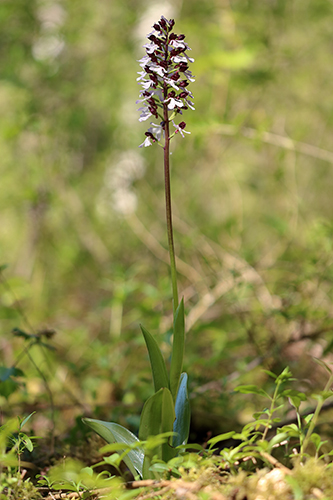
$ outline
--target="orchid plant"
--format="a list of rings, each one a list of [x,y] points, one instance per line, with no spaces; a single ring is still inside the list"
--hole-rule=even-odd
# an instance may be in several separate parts
[[[144,141],[139,147],[147,147],[157,142],[164,150],[164,165],[166,217],[173,299],[173,337],[172,354],[169,371],[155,339],[142,325],[141,328],[149,354],[155,393],[145,402],[141,416],[139,430],[139,439],[127,429],[118,424],[87,418],[83,418],[84,422],[115,447],[113,451],[123,450],[123,459],[134,476],[138,473],[143,478],[155,477],[150,467],[153,456],[166,462],[176,456],[181,446],[187,443],[190,424],[190,409],[187,386],[187,374],[182,372],[185,338],[184,302],[178,300],[177,276],[173,236],[170,179],[170,140],[178,134],[184,137],[186,124],[183,120],[177,123],[179,115],[189,108],[193,109],[192,94],[187,87],[194,79],[188,65],[194,60],[186,54],[190,49],[185,41],[185,34],[176,35],[173,31],[175,20],[163,17],[153,25],[154,31],[147,36],[149,42],[145,44],[146,54],[139,62],[142,69],[137,80],[142,87],[140,98],[137,102],[141,104],[139,121],[143,122],[152,117],[159,123],[151,122]],[[175,129],[170,131],[170,123]],[[159,438],[164,434],[164,440]]]

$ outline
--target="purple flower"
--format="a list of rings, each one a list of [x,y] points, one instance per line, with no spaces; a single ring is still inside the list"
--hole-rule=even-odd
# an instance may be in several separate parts
[[[189,108],[194,110],[192,93],[186,87],[195,80],[189,68],[189,64],[195,60],[189,57],[186,52],[191,49],[185,41],[185,35],[173,33],[173,28],[175,23],[173,19],[167,20],[163,15],[160,20],[153,25],[153,31],[146,36],[149,42],[144,45],[147,54],[138,61],[142,69],[138,74],[137,82],[142,86],[140,98],[137,102],[141,104],[139,121],[145,121],[152,116],[161,121],[160,126],[153,123],[146,133],[146,140],[138,147],[146,147],[161,140],[167,131],[170,139],[179,132],[184,138],[184,133],[190,133],[183,130],[187,124],[183,121],[176,125],[174,121],[175,117]],[[169,124],[171,120],[176,131],[169,135]]]
[[[176,133],[174,134],[180,133],[183,138],[185,137],[183,133],[190,134],[190,132],[184,130],[186,126],[186,123],[182,121],[177,125],[175,124],[173,120],[172,121],[173,125],[176,129],[174,133]]]

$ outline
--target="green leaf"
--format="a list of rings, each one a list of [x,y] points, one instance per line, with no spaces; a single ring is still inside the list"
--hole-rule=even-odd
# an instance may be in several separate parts
[[[139,439],[132,433],[129,430],[118,424],[88,418],[84,418],[81,420],[109,443],[123,443],[127,445],[139,444]],[[129,451],[125,457],[122,459],[135,477],[137,471],[142,476],[144,456],[143,448],[139,446]]]
[[[188,378],[186,373],[182,373],[180,380],[179,387],[175,404],[175,409],[176,419],[173,426],[173,430],[176,434],[173,438],[172,442],[173,448],[183,444],[186,444],[188,439],[190,426],[190,407],[187,388],[187,380]]]
[[[184,303],[183,299],[182,299],[176,311],[174,319],[173,344],[172,349],[172,354],[170,372],[170,388],[172,396],[174,401],[176,401],[177,393],[181,375],[183,364],[184,351],[185,343],[185,331],[184,308]]]
[[[312,434],[310,438],[311,441],[315,446],[318,451],[322,444],[321,437],[316,433],[312,433]]]
[[[271,377],[275,379],[277,378],[277,375],[272,372],[268,370],[263,369],[262,371]]]
[[[216,444],[219,442],[230,439],[230,438],[234,436],[235,432],[236,431],[229,431],[231,432],[224,433],[214,437],[207,441],[207,445],[208,443],[209,445],[210,450]]]
[[[30,419],[30,418],[37,412],[35,411],[31,413],[21,421],[20,422],[20,427],[19,425],[20,431],[23,427]]]
[[[269,395],[262,389],[255,385],[242,385],[237,387],[233,390],[236,392],[239,392],[245,394],[255,394],[267,397],[270,399],[271,399]]]
[[[280,428],[279,427],[279,432],[281,432],[285,433],[290,437],[298,437],[300,436],[302,432],[301,429],[298,428],[296,424],[289,424],[291,425],[286,425]]]
[[[135,446],[133,445],[127,445],[129,444],[124,445],[124,443],[120,442],[114,442],[116,443],[111,443],[104,446],[99,450],[102,454],[107,453],[111,453],[126,450],[131,449],[132,446]],[[140,440],[139,443],[141,443]]]
[[[20,433],[19,436],[20,438],[23,442],[25,446],[28,450],[30,452],[34,451],[33,450],[33,444],[30,438],[24,433]]]
[[[162,388],[148,399],[145,404],[142,410],[139,431],[139,436],[140,440],[146,440],[151,436],[155,436],[162,433],[173,431],[173,426],[175,419],[175,413],[172,395],[168,388]],[[174,457],[177,452],[167,443],[163,443],[156,451],[159,459],[166,461]],[[150,455],[153,456],[153,450]]]
[[[191,452],[193,451],[204,452],[204,447],[201,445],[194,443],[189,443],[191,444],[182,445],[178,446],[177,449],[182,452],[188,451]]]
[[[280,384],[284,382],[289,381],[296,380],[292,378],[292,374],[289,368],[290,367],[286,367],[276,379],[276,384]]]
[[[24,376],[24,373],[19,368],[13,367],[7,368],[3,366],[0,366],[0,382],[4,382],[9,379],[13,376]]]
[[[314,413],[313,413],[306,415],[304,418],[305,423],[308,425],[311,421],[314,415]]]
[[[276,434],[269,442],[269,450],[271,451],[275,446],[279,445],[288,438],[288,433],[281,432],[281,433]]]
[[[13,335],[15,336],[24,338],[25,340],[38,339],[38,336],[34,334],[30,334],[18,328],[13,328],[12,331]]]
[[[162,388],[169,388],[169,382],[166,368],[164,360],[160,350],[155,340],[151,334],[141,325],[140,325],[146,344],[148,350],[151,366],[153,377],[155,392],[157,392]]]
[[[167,404],[170,400],[171,392],[166,388],[162,388],[153,395],[145,402],[141,415],[139,431],[139,439],[143,441],[148,439],[151,436],[155,436],[164,432],[172,431],[175,418],[174,408],[172,398],[168,408]]]

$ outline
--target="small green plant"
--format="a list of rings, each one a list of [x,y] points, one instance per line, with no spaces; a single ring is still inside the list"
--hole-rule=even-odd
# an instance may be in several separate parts
[[[26,450],[33,451],[34,446],[33,441],[37,437],[29,437],[26,433],[22,432],[22,428],[30,419],[35,411],[23,419],[19,418],[10,420],[4,425],[0,427],[0,500],[11,499],[15,500],[20,499],[34,500],[41,498],[35,486],[31,483],[29,478],[25,479],[26,470],[21,470],[22,466],[30,465],[21,461],[21,455]]]
[[[90,498],[90,493],[92,490],[109,489],[115,491],[119,490],[121,483],[120,479],[110,475],[107,471],[97,474],[95,473],[92,467],[86,467],[77,460],[72,459],[68,459],[51,468],[48,475],[38,475],[38,486],[46,486],[49,490],[58,491],[76,492],[77,497],[81,499],[86,498]],[[109,498],[107,495],[105,498]]]
[[[269,401],[268,407],[259,412],[253,414],[254,420],[245,425],[240,433],[233,431],[216,436],[208,441],[208,454],[216,451],[216,444],[232,438],[241,442],[236,447],[224,448],[219,453],[227,469],[234,473],[238,472],[239,466],[249,470],[248,464],[256,464],[258,460],[263,461],[265,465],[271,466],[274,462],[272,455],[275,449],[283,447],[285,459],[295,459],[301,462],[310,457],[306,450],[311,442],[315,449],[315,458],[323,459],[327,456],[319,453],[326,441],[322,441],[319,435],[314,432],[323,403],[332,393],[329,389],[333,382],[333,372],[324,362],[320,361],[330,374],[325,390],[311,397],[318,401],[314,412],[303,417],[300,412],[300,404],[308,399],[304,393],[285,387],[289,383],[295,380],[287,366],[279,376],[269,371],[264,370],[270,377],[274,378],[275,388],[272,395],[255,385],[241,385],[234,390],[243,394],[253,394],[262,396]],[[281,417],[277,414],[290,405],[296,410],[296,422],[280,426]]]
[[[164,149],[164,169],[167,231],[168,238],[173,299],[173,340],[171,361],[169,371],[155,339],[145,327],[141,328],[149,354],[155,392],[145,403],[142,411],[139,430],[139,439],[126,429],[117,424],[86,418],[82,420],[110,443],[124,443],[132,448],[121,456],[133,474],[137,473],[144,478],[155,477],[157,472],[150,469],[152,458],[156,455],[159,460],[167,462],[178,454],[177,447],[187,442],[190,423],[190,409],[187,388],[187,374],[182,372],[185,340],[184,302],[178,300],[177,277],[173,235],[170,180],[170,140],[177,134],[184,136],[186,124],[183,120],[178,124],[173,120],[187,108],[193,109],[192,94],[187,88],[189,82],[194,80],[187,63],[194,61],[185,54],[189,47],[184,41],[185,35],[177,35],[172,32],[175,23],[173,19],[168,20],[162,16],[159,22],[153,24],[154,32],[148,35],[149,43],[145,44],[146,54],[140,61],[141,70],[138,80],[142,86],[141,99],[137,102],[142,104],[139,121],[144,121],[152,116],[161,123],[152,125],[145,134],[147,138],[139,147],[147,147],[156,142]],[[156,442],[152,448],[139,446],[140,441],[146,442],[149,438],[161,434],[168,435],[168,439]],[[171,122],[175,130],[171,133],[170,128]]]
[[[39,438],[36,436],[29,437],[26,433],[22,432],[22,429],[27,422],[28,422],[35,412],[33,412],[22,420],[19,416],[18,419],[18,432],[13,434],[8,438],[13,445],[13,449],[16,453],[18,458],[18,470],[20,473],[21,465],[21,456],[24,451],[27,450],[30,452],[32,452],[34,448],[33,441]]]

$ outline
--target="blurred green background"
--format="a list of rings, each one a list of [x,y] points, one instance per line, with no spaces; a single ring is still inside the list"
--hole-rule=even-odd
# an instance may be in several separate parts
[[[37,433],[68,431],[81,414],[113,420],[136,430],[142,403],[153,391],[147,354],[139,326],[140,322],[156,336],[166,357],[170,353],[172,309],[165,222],[162,152],[158,146],[139,150],[147,124],[139,123],[137,74],[146,34],[162,14],[176,20],[175,33],[184,33],[195,60],[191,68],[197,80],[191,85],[196,109],[184,116],[191,135],[172,140],[172,191],[180,292],[185,298],[188,328],[185,367],[189,373],[192,411],[192,440],[238,427],[262,406],[260,400],[231,392],[239,383],[255,383],[269,389],[271,382],[262,367],[278,373],[288,364],[298,380],[296,387],[309,393],[325,385],[326,373],[312,361],[312,356],[330,361],[333,324],[332,310],[333,112],[332,86],[333,8],[332,0],[191,0],[158,2],[145,0],[3,0],[0,4],[0,214],[0,264],[4,266],[0,288],[0,396],[3,418],[36,410],[33,423]],[[27,335],[13,335],[12,328],[18,328]]]

